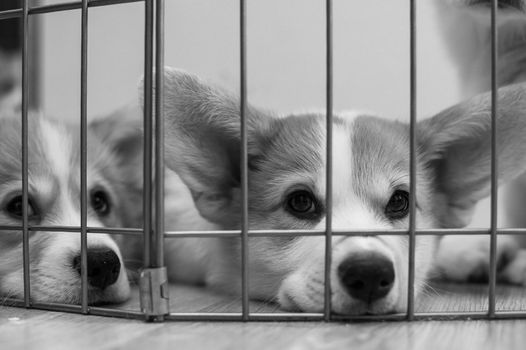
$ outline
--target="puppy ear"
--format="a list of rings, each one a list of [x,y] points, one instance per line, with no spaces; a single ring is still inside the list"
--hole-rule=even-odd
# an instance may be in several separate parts
[[[142,114],[139,106],[135,104],[120,109],[108,116],[94,120],[88,125],[91,138],[88,144],[101,144],[102,148],[95,148],[96,152],[107,150],[112,155],[110,164],[106,164],[104,170],[107,179],[110,183],[117,200],[114,204],[120,222],[114,223],[118,226],[137,228],[142,227],[142,220],[143,215],[141,202],[143,195],[143,145]],[[119,239],[119,244],[127,248],[126,253],[129,257],[137,240]]]
[[[125,165],[133,161],[142,161],[143,134],[142,127],[142,116],[140,108],[136,105],[132,104],[117,110],[110,115],[93,121],[89,125],[90,131],[103,143],[109,147],[116,156],[120,165]]]
[[[418,124],[419,146],[419,155],[421,161],[433,171],[435,189],[438,193],[435,211],[438,215],[441,227],[463,227],[469,223],[476,203],[490,194],[491,166],[491,93],[484,93],[443,111],[437,115]],[[517,84],[498,89],[497,136],[497,151],[499,184],[517,177],[526,169],[526,84]]]
[[[196,205],[202,216],[225,227],[237,225],[239,219],[240,169],[240,146],[241,142],[240,129],[240,105],[238,99],[223,91],[206,84],[194,75],[172,68],[165,68],[165,127],[166,165],[176,172],[190,189]],[[272,118],[248,105],[246,118],[248,133],[249,165],[252,158],[257,157],[260,142],[269,129]]]

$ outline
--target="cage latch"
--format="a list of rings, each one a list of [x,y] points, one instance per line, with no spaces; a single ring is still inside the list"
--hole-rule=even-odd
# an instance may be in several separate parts
[[[169,290],[166,267],[160,267],[158,268],[146,268],[142,270],[141,269],[139,283],[141,307],[141,312],[145,314],[148,319],[154,319],[157,317],[161,317],[169,313]]]

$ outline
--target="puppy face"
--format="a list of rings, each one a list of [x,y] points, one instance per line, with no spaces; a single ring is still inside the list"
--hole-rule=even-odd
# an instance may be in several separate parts
[[[408,227],[409,153],[407,127],[399,123],[391,123],[377,118],[350,114],[336,118],[333,131],[334,164],[333,171],[333,230],[389,229]],[[325,229],[326,157],[325,116],[312,114],[292,116],[274,120],[267,137],[259,141],[262,146],[257,155],[253,154],[249,175],[249,216],[251,229]],[[407,279],[407,238],[400,236],[355,237],[335,236],[332,242],[331,283],[333,312],[342,313],[383,313],[389,311],[401,311],[405,307]],[[250,238],[251,276],[254,296],[263,298],[276,287],[279,304],[288,309],[312,311],[322,311],[324,303],[324,269],[325,237],[270,238]],[[418,239],[417,289],[422,286],[433,254],[433,239]],[[419,192],[423,194],[419,202],[418,221],[431,224],[429,204],[424,194],[430,191],[428,174],[422,169],[419,173]],[[377,276],[380,281],[364,281],[356,267],[363,271],[381,269],[386,270]],[[376,283],[384,283],[385,287],[380,293],[369,289]],[[274,285],[261,294],[261,281]],[[269,271],[263,272],[260,266],[265,266]],[[360,282],[372,285],[360,287]]]
[[[238,228],[240,224],[240,162],[239,107],[237,101],[224,92],[207,86],[196,77],[180,71],[168,69],[166,73],[166,117],[167,165],[180,175],[192,192],[196,206],[204,217],[226,228]],[[325,116],[316,114],[296,115],[279,118],[249,106],[247,114],[249,173],[249,229],[324,229],[327,214],[325,209],[326,155]],[[409,171],[409,125],[348,113],[335,116],[333,128],[333,229],[350,230],[408,228]],[[491,100],[489,95],[481,95],[418,124],[416,218],[418,227],[462,227],[469,221],[474,204],[489,193],[489,144]],[[333,312],[345,314],[384,313],[404,310],[407,296],[408,242],[405,236],[335,236],[332,241],[331,282]],[[284,308],[314,312],[323,310],[325,237],[271,237],[249,239],[250,297],[264,299],[277,299]],[[524,86],[516,86],[501,90],[499,120],[503,128],[499,129],[501,181],[520,174],[524,148],[521,133],[526,132]],[[233,239],[223,244],[208,271],[207,282],[213,286],[233,293],[240,291],[240,240]],[[432,264],[435,242],[427,235],[416,239],[415,293],[421,290]]]
[[[29,123],[29,159],[28,216],[30,225],[45,226],[80,226],[80,157],[78,139],[72,130],[55,122],[30,114]],[[29,231],[29,244],[31,298],[35,301],[70,303],[80,303],[80,235],[76,233]],[[88,261],[89,303],[114,302],[124,301],[129,296],[129,286],[118,247],[109,236],[100,234],[88,234]],[[7,118],[0,121],[0,225],[22,226],[22,178],[21,127],[18,118]],[[114,226],[120,224],[115,186],[118,180],[111,153],[99,142],[90,142],[88,153],[88,226]],[[23,274],[22,233],[18,231],[2,231],[0,238],[0,295],[23,299]]]

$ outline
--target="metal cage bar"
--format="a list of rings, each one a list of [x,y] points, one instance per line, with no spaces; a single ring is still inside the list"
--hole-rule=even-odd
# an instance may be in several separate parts
[[[333,27],[332,6],[332,0],[326,0],[326,60],[326,189],[325,193],[326,197],[325,253],[324,286],[324,321],[331,321],[331,274],[332,252],[332,223],[333,213],[332,209],[333,205],[333,109],[333,40],[332,31]]]
[[[154,9],[153,0],[145,0],[145,11],[144,66],[144,102],[143,107],[144,111],[143,128],[144,126],[143,163],[143,221],[144,239],[143,266],[146,268],[150,267],[152,263],[151,255],[152,217],[153,210],[152,205],[152,167],[153,145],[152,135],[153,129],[152,123],[153,117],[153,52],[154,30]]]
[[[416,140],[416,102],[417,94],[416,75],[416,0],[410,0],[410,69],[410,139],[410,169],[409,212],[409,218],[408,247],[409,251],[408,258],[408,283],[407,306],[407,320],[413,320],[414,316],[415,277],[415,260],[416,238],[416,174],[417,170],[416,149],[417,145]]]
[[[248,230],[248,237],[276,237],[325,236],[325,230],[303,230],[272,229],[268,230]],[[209,237],[240,237],[242,231],[238,230],[211,230],[203,231],[197,230],[193,231],[166,231],[164,234],[165,238],[186,238]],[[419,229],[415,230],[415,235],[421,236],[474,235],[491,235],[491,229],[484,229],[468,228],[466,229]],[[382,230],[339,230],[337,229],[333,231],[333,236],[407,236],[409,231],[404,229]],[[138,236],[143,234],[143,230],[135,228],[88,227],[86,232],[97,234],[110,234],[132,236]],[[28,229],[30,232],[35,231],[48,231],[53,232],[76,233],[80,232],[80,227],[70,226],[33,226],[29,225]],[[526,229],[502,228],[497,230],[497,235],[526,235]],[[22,226],[0,226],[0,231],[22,231]]]
[[[326,231],[321,230],[281,229],[271,229],[267,230],[249,230],[247,234],[251,237],[279,237],[288,236],[292,237],[307,236],[324,236]],[[163,234],[166,238],[219,237],[240,237],[242,231],[238,230],[209,230],[205,231],[195,230],[187,231],[167,231]],[[491,229],[465,228],[467,229],[419,229],[415,230],[415,234],[420,236],[475,235],[491,235]],[[383,230],[339,230],[337,229],[332,231],[334,236],[395,236],[408,235],[408,230],[403,229]],[[87,226],[87,233],[123,235],[132,236],[142,235],[143,229],[131,228],[91,227]],[[36,226],[29,225],[28,231],[43,231],[71,233],[80,232],[80,227],[70,226]],[[501,228],[497,230],[497,235],[526,235],[526,229],[522,228]],[[0,226],[0,231],[21,231],[23,226]]]
[[[498,222],[497,218],[498,190],[498,178],[497,139],[498,96],[497,85],[497,55],[498,43],[496,18],[497,14],[498,4],[498,0],[492,0],[491,7],[491,211],[490,234],[490,257],[488,299],[488,316],[494,319],[496,306],[495,293],[496,287],[497,263],[496,250]]]
[[[147,321],[163,321],[165,315],[169,313],[169,293],[167,283],[167,272],[164,266],[164,65],[164,0],[145,0],[144,75],[144,106],[143,125],[144,129],[143,160],[143,244],[143,267],[140,272],[139,285],[141,310],[144,314]],[[151,173],[155,170],[155,174]]]
[[[241,145],[240,155],[241,173],[241,198],[242,202],[241,225],[241,269],[242,317],[243,321],[247,321],[249,312],[249,294],[248,241],[249,218],[248,179],[248,146],[247,123],[247,48],[246,25],[247,17],[246,0],[240,0],[239,5],[240,53],[240,123]]]
[[[164,234],[165,230],[164,221],[164,191],[165,187],[164,176],[164,0],[156,0],[155,19],[155,49],[156,53],[155,62],[155,79],[156,83],[155,106],[155,233],[154,237],[155,241],[155,266],[160,267],[164,266]]]
[[[201,237],[240,237],[242,231],[238,230],[209,230],[205,231],[195,230],[187,231],[167,231],[163,234],[166,238]],[[249,230],[248,235],[252,237],[285,236],[295,237],[302,236],[325,236],[325,230],[279,229],[270,229],[268,230]],[[416,235],[420,236],[475,235],[491,235],[491,229],[463,228],[465,229],[418,229],[414,231]],[[409,231],[404,229],[382,230],[339,230],[337,229],[332,231],[334,236],[394,236],[407,235]],[[131,228],[91,227],[87,226],[87,232],[89,233],[137,236],[143,233],[143,229]],[[72,226],[50,226],[28,225],[28,231],[44,231],[71,233],[80,232],[80,227]],[[526,235],[526,229],[522,228],[501,228],[497,230],[497,235]],[[23,226],[7,226],[1,225],[0,231],[21,231]]]
[[[83,5],[83,0],[80,1],[72,2],[39,6],[28,7],[28,15],[42,14],[65,11],[82,9]],[[146,0],[88,0],[88,7],[98,7],[112,5],[129,3],[138,2],[143,2]],[[2,11],[0,14],[0,20],[4,19],[15,18],[24,16],[24,9],[12,9],[14,10]]]
[[[81,218],[80,223],[81,255],[81,307],[82,313],[87,314],[89,310],[88,307],[88,268],[87,245],[87,165],[87,92],[88,54],[88,0],[82,0],[81,19],[81,70],[80,79],[81,83],[80,110],[80,142],[81,146],[80,155],[80,214]]]
[[[174,312],[166,316],[164,320],[177,321],[242,321],[242,313],[237,312],[225,313],[191,312],[186,313]],[[248,320],[251,321],[324,321],[324,313],[303,313],[279,312],[277,313],[249,313]],[[446,312],[416,312],[413,321],[426,320],[481,320],[488,319],[488,313],[484,311],[458,312],[460,311],[450,311]],[[399,314],[379,315],[363,315],[359,316],[339,315],[331,315],[332,321],[403,321],[407,320],[407,313],[397,313]],[[112,309],[108,308],[90,306],[90,314],[94,315],[120,317],[140,319],[144,317],[143,313],[131,310]],[[68,304],[36,302],[31,305],[32,308],[42,310],[59,311],[71,313],[82,314],[81,306]],[[522,311],[496,311],[492,319],[522,319],[526,318],[526,310]],[[4,299],[8,305],[18,307],[24,307],[24,300],[8,299]]]
[[[22,7],[23,16],[22,19],[22,33],[23,37],[22,46],[22,201],[23,205],[22,212],[23,255],[24,304],[26,308],[31,306],[30,269],[28,217],[28,181],[29,173],[28,166],[29,162],[28,145],[28,110],[29,90],[28,67],[28,47],[29,25],[28,8],[29,10],[28,0],[23,0]]]

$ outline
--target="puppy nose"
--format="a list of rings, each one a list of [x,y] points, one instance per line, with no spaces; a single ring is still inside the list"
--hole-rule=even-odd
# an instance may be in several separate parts
[[[378,253],[366,252],[368,253],[355,254],[345,259],[338,267],[338,276],[343,286],[352,297],[369,303],[384,297],[391,289],[395,280],[395,274],[392,262],[384,256]]]
[[[89,284],[100,289],[104,289],[117,281],[119,275],[121,266],[120,261],[116,253],[112,250],[108,248],[98,248],[94,249],[88,249],[87,254],[87,275]],[[74,268],[81,274],[81,255],[76,255],[73,261]]]

